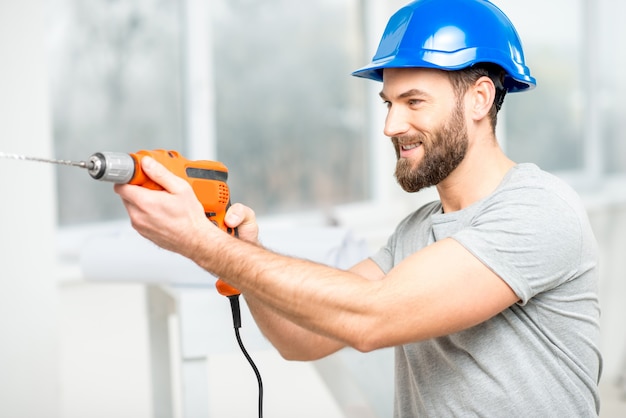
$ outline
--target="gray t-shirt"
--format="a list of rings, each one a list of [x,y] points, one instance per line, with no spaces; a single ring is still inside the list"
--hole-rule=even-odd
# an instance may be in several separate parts
[[[372,258],[386,273],[409,255],[438,240],[452,237],[502,278],[519,296],[520,301],[494,317],[472,328],[446,336],[396,347],[395,417],[590,417],[599,414],[598,384],[602,362],[599,350],[598,250],[587,216],[578,196],[563,182],[532,164],[520,164],[510,170],[497,189],[489,196],[460,211],[443,214],[440,201],[427,204],[403,220],[388,241]],[[415,280],[429,280],[416,271]]]

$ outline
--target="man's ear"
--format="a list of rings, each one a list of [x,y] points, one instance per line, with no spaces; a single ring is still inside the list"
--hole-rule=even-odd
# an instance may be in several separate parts
[[[473,120],[477,121],[487,117],[494,102],[496,93],[495,87],[493,82],[488,76],[483,76],[476,81],[472,89],[470,89],[471,93],[471,101],[470,114]]]

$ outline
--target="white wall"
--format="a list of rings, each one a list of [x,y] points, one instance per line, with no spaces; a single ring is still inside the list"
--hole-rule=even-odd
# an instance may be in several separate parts
[[[55,269],[55,194],[52,168],[44,165],[0,159],[0,416],[15,418],[58,417],[57,300]],[[0,151],[25,153],[49,156],[51,147],[43,32],[43,0],[0,0]]]
[[[60,288],[60,382],[62,389],[60,404],[62,418],[171,418],[171,408],[167,408],[158,415],[153,407],[153,392],[151,362],[148,296],[145,286],[139,284],[99,283],[86,283],[81,280],[64,280]],[[161,399],[169,400],[167,392]],[[164,369],[170,366],[166,359]]]

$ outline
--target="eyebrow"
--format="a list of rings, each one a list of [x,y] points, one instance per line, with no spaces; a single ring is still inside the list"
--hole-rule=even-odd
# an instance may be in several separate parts
[[[402,99],[415,96],[428,96],[428,94],[421,90],[417,89],[411,89],[405,92],[404,92],[397,96],[397,99]],[[382,90],[379,94],[380,97],[385,100],[389,98],[385,95],[383,91]]]

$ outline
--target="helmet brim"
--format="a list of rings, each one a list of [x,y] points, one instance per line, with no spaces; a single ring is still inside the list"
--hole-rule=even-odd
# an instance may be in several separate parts
[[[537,85],[534,77],[530,76],[528,67],[517,64],[515,68],[510,68],[512,64],[506,57],[498,59],[499,51],[487,51],[474,48],[468,48],[450,53],[442,51],[424,50],[404,51],[389,57],[378,59],[352,73],[353,76],[383,82],[383,69],[388,68],[429,68],[450,71],[460,70],[481,63],[491,63],[499,65],[506,73],[504,85],[508,92],[518,92],[532,89]],[[480,55],[488,55],[488,59]],[[511,74],[517,75],[513,78]]]

